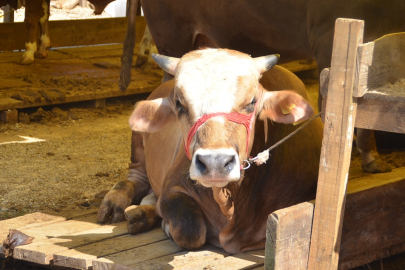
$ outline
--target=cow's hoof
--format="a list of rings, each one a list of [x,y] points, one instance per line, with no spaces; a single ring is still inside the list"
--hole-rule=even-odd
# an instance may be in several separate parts
[[[34,57],[38,59],[43,59],[47,57],[48,55],[48,51],[44,50],[46,51],[39,51],[39,50],[35,52]]]
[[[392,170],[391,166],[389,165],[385,162],[380,159],[376,159],[366,164],[362,165],[363,170],[370,173],[380,173],[391,172]]]
[[[30,57],[23,56],[18,63],[24,65],[28,65],[34,62],[34,59],[32,58],[28,58]]]
[[[129,234],[134,234],[146,231],[154,225],[159,219],[159,218],[156,212],[156,207],[152,205],[133,205],[126,208],[125,213],[125,217],[129,223],[127,225]]]

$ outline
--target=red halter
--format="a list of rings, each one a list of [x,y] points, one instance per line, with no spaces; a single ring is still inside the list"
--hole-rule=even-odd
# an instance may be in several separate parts
[[[246,152],[248,151],[249,141],[251,131],[253,123],[255,117],[257,101],[253,113],[246,115],[239,113],[235,112],[227,113],[216,113],[208,114],[204,115],[200,118],[197,121],[191,128],[189,132],[187,137],[187,141],[185,144],[185,150],[188,157],[191,160],[189,149],[192,139],[195,134],[200,126],[206,122],[210,118],[218,116],[222,116],[228,120],[236,123],[243,124],[245,127],[247,131],[247,137]]]

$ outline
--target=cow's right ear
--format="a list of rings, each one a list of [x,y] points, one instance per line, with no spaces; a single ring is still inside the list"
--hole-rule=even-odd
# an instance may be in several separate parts
[[[174,76],[180,58],[171,57],[158,54],[152,54],[152,57],[159,66],[165,71],[170,74]]]
[[[145,132],[154,132],[158,131],[171,122],[175,121],[176,117],[170,105],[168,98],[158,98],[160,99],[142,101],[138,102],[129,120],[129,124],[132,130],[136,131]]]

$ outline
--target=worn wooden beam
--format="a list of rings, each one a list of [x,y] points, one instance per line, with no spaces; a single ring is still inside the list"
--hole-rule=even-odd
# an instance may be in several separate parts
[[[314,205],[313,203],[305,202],[292,207],[290,207],[278,210],[269,215],[267,223],[266,238],[266,248],[265,265],[266,269],[291,270],[307,269],[307,264],[309,253],[309,246],[311,234]]]
[[[91,45],[117,43],[123,43],[127,27],[127,20],[126,16],[121,18],[84,19],[82,20],[50,21],[49,24],[50,37],[52,47],[78,46],[85,45]],[[25,45],[27,34],[26,26],[22,23],[4,23],[0,24],[0,33],[2,33],[0,40],[0,51],[20,50],[25,49]],[[144,17],[138,16],[136,24],[137,42],[139,42],[142,37],[146,24]]]
[[[3,23],[13,23],[14,21],[14,10],[9,6],[11,5],[7,5],[2,8],[4,13]]]
[[[405,77],[405,65],[403,57],[400,56],[405,54],[405,33],[395,33],[386,35],[372,42],[360,45],[358,49],[356,73],[356,77],[353,94],[356,97],[361,97],[369,90],[381,86],[381,84],[390,83],[394,83],[400,79]]]
[[[324,131],[320,162],[319,174],[315,208],[308,269],[330,270],[337,269],[339,257],[341,230],[344,212],[344,205],[352,145],[356,107],[356,103],[353,99],[353,84],[356,60],[357,46],[362,43],[364,25],[364,21],[345,19],[337,19],[335,29],[331,67],[329,79],[328,96],[328,102],[326,106]]]
[[[403,195],[405,191],[405,168],[398,168],[389,173],[381,174],[359,174],[358,167],[351,168],[347,187],[346,208],[344,217],[340,249],[339,268],[341,270],[354,268],[376,260],[391,256],[405,251],[405,229],[403,225],[405,221],[405,199]],[[313,218],[313,208],[316,200],[279,210],[269,216],[267,232],[271,232],[271,237],[267,236],[265,270],[305,269],[308,262],[308,252],[304,247],[310,244],[309,239],[304,243],[308,233],[311,229],[310,225]]]

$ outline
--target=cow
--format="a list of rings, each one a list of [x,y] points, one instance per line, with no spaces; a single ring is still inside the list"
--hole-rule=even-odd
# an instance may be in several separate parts
[[[25,65],[31,64],[34,60],[34,58],[46,58],[48,55],[48,50],[51,46],[50,41],[48,24],[50,12],[50,0],[0,0],[0,7],[9,4],[11,8],[16,9],[20,8],[25,5],[25,17],[24,21],[28,32],[28,36],[27,40],[25,44],[25,51],[18,63]],[[40,31],[40,36],[39,41],[37,44],[38,27]]]
[[[167,234],[181,247],[189,250],[197,249],[207,242],[223,248],[228,252],[233,253],[264,248],[267,216],[275,210],[315,198],[323,127],[319,117],[288,140],[273,150],[267,163],[260,166],[253,165],[245,170],[249,156],[258,154],[289,134],[298,127],[291,123],[299,123],[313,116],[313,109],[308,101],[304,85],[300,79],[286,69],[275,65],[279,56],[273,55],[253,58],[241,52],[225,49],[204,49],[190,52],[179,59],[155,54],[156,62],[168,73],[174,75],[176,79],[165,82],[152,92],[148,99],[137,103],[129,121],[130,126],[134,132],[131,174],[130,180],[118,182],[104,198],[98,213],[98,222],[118,221],[123,218],[125,208],[132,203],[136,204],[152,189],[157,199],[155,208],[150,205],[140,205],[130,217],[128,227],[131,233],[137,233],[151,226],[156,214],[163,219],[162,226]]]
[[[140,1],[152,36],[160,54],[175,57],[180,57],[191,50],[203,47],[224,48],[234,49],[255,56],[279,53],[282,57],[280,63],[301,59],[316,59],[319,72],[330,66],[335,20],[339,17],[360,19],[365,20],[364,42],[371,41],[388,33],[405,31],[405,2],[394,0],[382,1],[378,0],[362,1],[340,0],[266,0],[250,1],[246,0],[226,1],[183,1],[157,0],[153,1]],[[373,173],[390,171],[391,167],[379,158],[373,131],[369,130],[357,129],[357,148],[362,156],[362,166],[364,170]],[[121,90],[125,90],[130,81],[130,70],[132,62],[132,50],[129,48],[134,46],[134,21],[139,0],[131,0],[132,4],[122,60],[120,84]],[[171,77],[166,72],[164,81]]]

